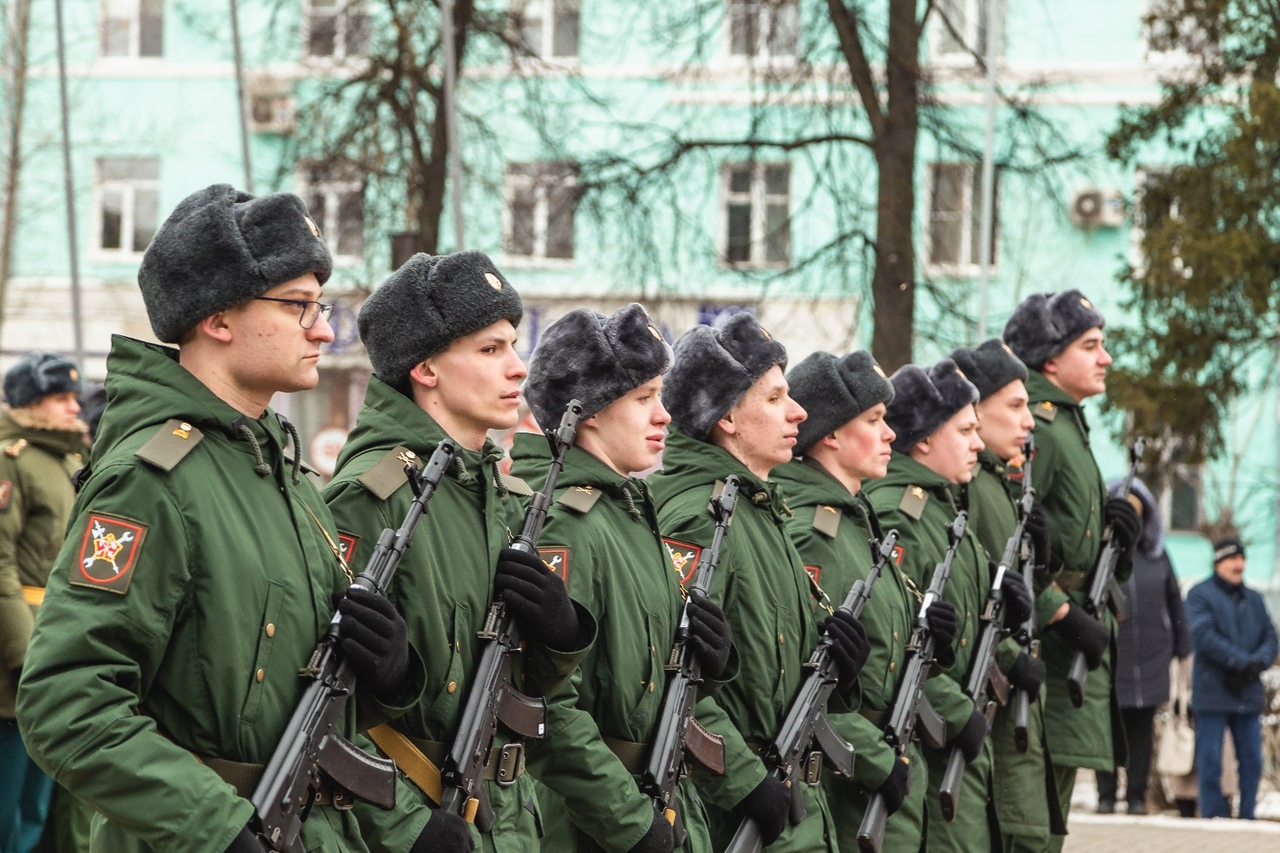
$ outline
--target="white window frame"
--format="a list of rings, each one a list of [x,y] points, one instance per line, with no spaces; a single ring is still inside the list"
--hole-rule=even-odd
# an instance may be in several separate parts
[[[153,55],[141,55],[142,11],[143,0],[100,0],[99,5],[98,47],[97,56],[99,61],[116,63],[125,62],[155,62],[164,60],[164,30],[165,18],[163,1],[159,4],[160,14],[160,53]],[[107,54],[106,27],[109,19],[108,8],[118,4],[129,4],[131,9],[127,19],[129,26],[129,44],[126,54]]]
[[[371,37],[371,22],[366,0],[333,0],[333,12],[329,12],[327,6],[325,11],[318,13],[315,8],[316,0],[305,0],[302,49],[303,57],[309,62],[330,62],[339,63],[350,60],[365,59],[367,52],[368,42]],[[313,22],[318,14],[334,18],[334,51],[329,54],[316,54],[311,52],[311,39]],[[349,50],[348,33],[352,18],[358,16],[364,19],[366,52],[353,52]]]
[[[724,54],[729,63],[756,63],[786,65],[795,63],[801,51],[801,40],[803,31],[800,18],[802,11],[800,0],[725,0],[724,11]],[[775,17],[778,7],[793,7],[795,16],[795,40],[793,50],[788,53],[772,53],[769,42],[769,36],[773,31]],[[746,53],[735,53],[733,42],[733,10],[739,6],[746,6],[748,13],[754,12],[756,16],[756,50]]]
[[[791,224],[792,198],[791,186],[793,171],[791,162],[783,161],[734,162],[721,164],[720,184],[718,248],[722,266],[733,268],[787,269],[791,266],[793,251],[790,228]],[[730,248],[730,204],[745,202],[751,207],[750,223],[749,256],[747,260],[731,260],[729,256]],[[766,210],[769,204],[784,202],[787,210],[786,229],[787,251],[785,260],[767,260],[768,239]],[[784,166],[787,170],[787,191],[785,195],[767,193],[766,170]],[[750,187],[746,193],[731,191],[732,173],[750,167]]]
[[[95,162],[95,176],[93,196],[93,247],[90,255],[101,261],[115,261],[140,259],[147,246],[132,246],[136,217],[136,193],[140,190],[149,190],[156,193],[158,202],[160,188],[159,168],[160,162],[158,157],[138,157],[121,156],[98,158]],[[104,195],[111,190],[120,191],[122,196],[120,236],[121,248],[103,248],[104,210]],[[155,162],[157,175],[153,178],[103,179],[104,162],[117,160],[137,160]],[[159,208],[158,203],[152,229],[153,236],[160,224]]]
[[[981,173],[981,162],[934,161],[927,164],[925,183],[926,217],[925,242],[926,274],[940,277],[974,277],[981,273],[979,247],[974,244],[981,214],[981,199],[978,184]],[[934,208],[936,175],[938,168],[959,168],[964,170],[959,218],[961,229],[959,259],[954,261],[937,261],[932,257],[937,214]],[[995,272],[999,267],[999,194],[1000,172],[997,168],[993,188],[993,220],[990,271]]]
[[[938,4],[929,27],[928,48],[929,63],[934,66],[973,67],[976,63],[973,53],[986,57],[986,45],[982,42],[981,21],[988,0],[948,0]],[[943,52],[944,41],[952,36],[943,18],[948,2],[960,11],[962,17],[961,26],[956,29],[964,42],[956,49]],[[996,14],[1000,17],[1002,40],[1007,13],[1006,4],[1003,0],[998,0]]]
[[[519,266],[566,267],[573,265],[577,252],[576,203],[570,215],[574,228],[572,255],[568,258],[547,257],[547,238],[550,221],[550,194],[553,189],[571,189],[577,186],[577,164],[564,161],[533,161],[517,162],[511,161],[506,164],[503,178],[502,249],[504,257],[510,264]],[[513,200],[516,189],[532,189],[534,196],[534,245],[531,254],[513,254],[511,249],[514,226]],[[533,167],[539,170],[537,174],[519,174],[512,171],[513,167]]]
[[[538,12],[541,23],[541,29],[537,44],[526,44],[532,53],[545,62],[560,63],[575,63],[579,61],[581,48],[581,0],[525,0],[513,6],[517,39],[523,43],[525,35],[525,22],[531,11]],[[570,14],[578,18],[578,35],[574,53],[561,56],[554,55],[555,26],[557,20]]]
[[[352,266],[361,262],[365,244],[364,221],[366,180],[352,168],[327,170],[320,163],[300,163],[297,178],[300,195],[307,200],[309,209],[311,195],[318,195],[322,197],[324,208],[312,213],[321,229],[321,235],[329,249],[336,266]],[[357,253],[340,253],[339,249],[341,197],[350,193],[359,193],[362,210],[360,248]]]

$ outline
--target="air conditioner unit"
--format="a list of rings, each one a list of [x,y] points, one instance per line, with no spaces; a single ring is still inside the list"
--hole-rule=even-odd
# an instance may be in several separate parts
[[[277,80],[261,79],[248,82],[246,89],[248,126],[251,132],[260,133],[291,134],[295,128],[295,102],[287,84]]]
[[[1118,189],[1089,187],[1075,192],[1072,197],[1069,208],[1069,215],[1072,222],[1081,228],[1118,227],[1125,222],[1127,206],[1123,195]]]

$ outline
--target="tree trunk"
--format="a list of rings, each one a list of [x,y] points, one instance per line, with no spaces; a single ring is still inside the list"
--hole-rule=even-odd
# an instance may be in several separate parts
[[[429,254],[438,254],[441,224],[447,190],[462,192],[462,187],[448,188],[448,157],[454,153],[449,150],[442,82],[438,90],[441,94],[436,101],[436,112],[430,136],[430,155],[420,176],[411,177],[411,191],[416,191],[420,202],[417,208],[417,222],[420,235],[421,250]],[[454,20],[454,53],[457,65],[457,79],[461,79],[461,72],[467,39],[474,12],[474,0],[456,0],[453,6]],[[454,250],[461,250],[467,247],[459,246]]]
[[[0,329],[6,316],[8,286],[13,264],[13,245],[16,232],[19,184],[22,157],[21,144],[26,88],[30,9],[30,0],[14,0],[10,49],[11,75],[9,121],[7,129],[8,144],[3,156],[3,221],[0,233]]]

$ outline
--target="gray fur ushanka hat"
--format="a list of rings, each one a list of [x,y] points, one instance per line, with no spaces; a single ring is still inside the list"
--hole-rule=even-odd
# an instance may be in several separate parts
[[[819,440],[879,403],[891,403],[895,389],[872,356],[867,351],[857,351],[840,358],[826,352],[815,352],[793,367],[787,375],[791,397],[802,405],[809,415],[799,426],[795,455],[803,455]]]
[[[555,429],[571,399],[578,399],[583,405],[582,418],[597,414],[613,402],[665,372],[671,364],[672,351],[641,305],[633,303],[608,316],[590,309],[574,309],[547,327],[532,355],[523,395],[542,429]]]
[[[890,377],[896,395],[887,410],[886,421],[897,435],[891,446],[896,451],[907,453],[918,443],[931,435],[964,407],[979,402],[979,392],[950,358],[943,358],[926,370],[914,365],[905,365]]]
[[[1105,322],[1103,315],[1079,290],[1069,289],[1064,291],[1033,294],[1017,306],[1007,322],[1003,332],[1003,338],[1017,356],[1028,368],[1040,371],[1046,362],[1063,352],[1071,343],[1092,327],[1104,328]]]
[[[333,266],[329,250],[301,198],[288,192],[256,197],[225,184],[216,184],[185,197],[163,223],[146,250],[137,276],[152,329],[159,340],[172,343],[203,319],[264,294],[273,287],[312,272],[322,285],[328,280]]]
[[[1027,367],[1019,360],[1010,347],[999,339],[993,338],[974,348],[957,348],[950,356],[968,380],[976,386],[982,400],[1015,381],[1028,379]]]
[[[785,348],[768,334],[750,313],[742,312],[733,315],[722,327],[696,326],[681,336],[674,346],[673,364],[665,380],[662,399],[677,428],[694,438],[706,441],[714,424],[731,410],[756,381],[777,364],[785,370],[787,359]]]
[[[410,370],[417,364],[447,348],[455,340],[504,319],[518,326],[523,314],[522,301],[516,291],[486,255],[477,251],[464,251],[444,256],[414,255],[368,297],[358,315],[358,329],[376,375],[387,384],[404,389]]]
[[[44,397],[54,394],[72,392],[78,394],[82,391],[81,376],[74,361],[53,353],[41,352],[32,352],[20,359],[4,376],[3,389],[5,400],[11,408],[21,408],[37,402]]]

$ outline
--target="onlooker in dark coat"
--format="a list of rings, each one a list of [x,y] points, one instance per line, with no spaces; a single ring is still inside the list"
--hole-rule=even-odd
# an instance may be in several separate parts
[[[1135,478],[1130,497],[1142,520],[1142,534],[1135,552],[1131,577],[1122,585],[1128,618],[1119,625],[1114,672],[1117,692],[1129,748],[1126,793],[1129,814],[1147,814],[1146,793],[1152,753],[1154,720],[1157,707],[1168,701],[1170,693],[1169,668],[1171,657],[1185,658],[1192,649],[1180,590],[1164,545],[1164,532],[1159,510],[1145,484]],[[1114,812],[1117,789],[1116,774],[1099,770],[1097,777],[1100,813]],[[1119,479],[1108,484],[1109,495],[1116,496],[1120,490]]]
[[[1228,538],[1215,543],[1214,575],[1191,589],[1187,597],[1187,611],[1195,652],[1193,679],[1192,708],[1196,716],[1196,764],[1199,776],[1200,804],[1202,817],[1229,817],[1229,809],[1220,789],[1221,753],[1224,730],[1230,730],[1237,754],[1240,781],[1238,817],[1252,820],[1261,770],[1261,716],[1266,698],[1259,675],[1273,664],[1280,646],[1274,625],[1261,594],[1244,586],[1245,550],[1240,540]]]

